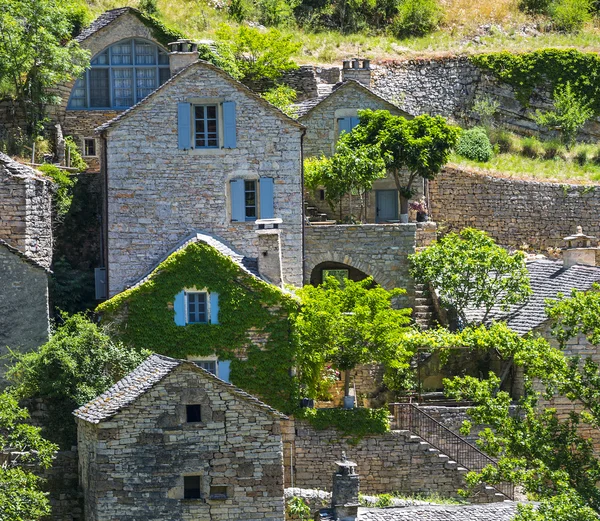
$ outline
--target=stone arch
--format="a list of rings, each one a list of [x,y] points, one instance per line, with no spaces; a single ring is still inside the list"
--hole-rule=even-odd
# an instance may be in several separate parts
[[[323,278],[323,270],[327,269],[334,270],[347,270],[349,280],[358,281],[365,279],[370,275],[352,266],[346,264],[328,261],[328,262],[321,263],[316,265],[310,274],[310,284],[315,286],[321,283]]]

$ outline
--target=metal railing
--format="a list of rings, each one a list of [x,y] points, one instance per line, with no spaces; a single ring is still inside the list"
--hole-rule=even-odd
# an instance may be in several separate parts
[[[394,403],[389,404],[396,426],[400,430],[407,430],[417,435],[449,457],[459,465],[470,471],[481,472],[483,468],[489,465],[497,466],[497,462],[463,438],[411,403]],[[510,499],[514,499],[514,485],[510,483],[499,483],[490,485]]]

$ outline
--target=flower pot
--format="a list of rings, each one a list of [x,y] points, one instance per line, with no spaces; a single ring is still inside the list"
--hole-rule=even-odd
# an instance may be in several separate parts
[[[402,223],[407,223],[409,222],[409,218],[408,213],[406,214],[401,214],[399,215],[401,224]]]
[[[343,401],[344,405],[344,409],[350,409],[354,408],[355,404],[355,397],[353,396],[344,396],[344,400]]]
[[[417,219],[416,217],[417,222],[427,222],[429,219],[428,215],[426,213],[422,212],[417,212]]]

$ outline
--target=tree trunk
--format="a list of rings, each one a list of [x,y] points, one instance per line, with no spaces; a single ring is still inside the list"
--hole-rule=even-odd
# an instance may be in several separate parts
[[[408,214],[409,203],[409,199],[404,196],[400,194],[400,214]]]

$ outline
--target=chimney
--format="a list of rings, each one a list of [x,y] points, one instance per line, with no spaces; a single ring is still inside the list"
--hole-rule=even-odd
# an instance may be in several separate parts
[[[357,58],[350,60],[343,60],[342,77],[342,81],[350,80],[354,80],[359,82],[365,86],[370,88],[371,80],[371,75],[370,60],[366,59],[360,60]]]
[[[281,254],[280,231],[279,226],[283,221],[278,218],[272,219],[259,219],[255,221],[257,228],[256,233],[258,236],[258,272],[273,284],[282,287],[283,281],[281,266]]]
[[[172,76],[198,60],[198,44],[186,39],[180,39],[175,42],[172,42],[168,44],[170,50],[169,55],[170,74]]]
[[[331,507],[335,521],[355,521],[357,517],[359,502],[359,476],[355,471],[356,463],[347,460],[345,452],[342,452],[342,456],[341,461],[336,462],[338,469],[333,478],[332,500]]]
[[[584,234],[581,226],[577,226],[577,234],[564,238],[567,245],[563,250],[563,264],[566,269],[577,264],[591,266],[596,266],[597,238]]]

